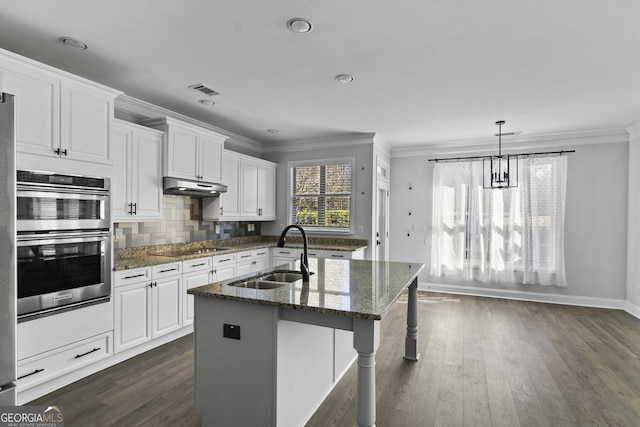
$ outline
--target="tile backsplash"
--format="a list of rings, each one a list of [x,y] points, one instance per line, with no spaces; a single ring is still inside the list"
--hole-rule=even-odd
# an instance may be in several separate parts
[[[260,222],[238,222],[202,221],[202,202],[201,198],[166,195],[163,198],[163,221],[114,223],[114,233],[112,245],[114,249],[120,249],[143,246],[179,243],[208,240],[220,240],[238,237],[255,236],[260,236]]]

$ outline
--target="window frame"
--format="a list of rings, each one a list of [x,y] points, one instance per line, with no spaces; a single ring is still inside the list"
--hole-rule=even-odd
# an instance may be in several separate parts
[[[344,164],[350,164],[351,168],[351,178],[349,200],[350,209],[349,216],[349,227],[329,227],[311,226],[299,224],[308,234],[337,234],[350,235],[354,234],[354,214],[355,206],[354,202],[355,176],[355,157],[341,157],[339,158],[329,158],[301,160],[292,160],[287,162],[287,172],[288,178],[287,197],[288,201],[287,212],[287,225],[295,224],[293,216],[293,169],[296,167],[321,166]]]

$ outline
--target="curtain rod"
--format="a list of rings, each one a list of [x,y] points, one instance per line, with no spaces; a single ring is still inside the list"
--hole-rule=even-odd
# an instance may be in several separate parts
[[[545,155],[551,155],[555,154],[558,155],[562,155],[568,153],[575,153],[575,150],[566,150],[564,151],[541,152],[533,153],[511,154],[508,156],[519,157],[529,157]],[[440,162],[470,160],[491,158],[496,156],[487,155],[483,156],[460,157],[452,158],[447,158],[437,159],[439,158],[428,159],[428,161]],[[507,156],[506,154],[502,157]]]

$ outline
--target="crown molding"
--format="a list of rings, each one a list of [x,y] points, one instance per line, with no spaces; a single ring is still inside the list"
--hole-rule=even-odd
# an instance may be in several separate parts
[[[617,129],[607,129],[546,134],[503,137],[502,142],[503,151],[507,154],[515,150],[531,150],[538,149],[551,150],[561,147],[565,148],[585,145],[629,142],[629,133],[627,129]],[[393,146],[390,157],[408,157],[425,155],[443,157],[464,154],[484,155],[489,154],[497,149],[497,140],[493,139],[440,142],[420,145]],[[640,122],[637,129],[638,135],[640,137]]]
[[[225,142],[225,147],[228,143],[232,146],[243,152],[247,151],[258,154],[262,154],[263,143],[241,136],[207,123],[192,118],[181,114],[130,96],[123,94],[116,98],[114,107],[119,116],[128,116],[137,123],[150,119],[165,117],[169,117],[207,129],[223,135],[228,138]]]
[[[286,141],[268,144],[263,144],[263,153],[278,153],[289,152],[310,151],[322,149],[340,148],[370,145],[374,145],[376,133],[362,133],[354,134],[342,135],[330,138],[323,138],[306,140],[292,141]]]
[[[629,142],[633,141],[640,140],[640,122],[638,122],[626,128],[627,133],[628,131],[629,137]]]

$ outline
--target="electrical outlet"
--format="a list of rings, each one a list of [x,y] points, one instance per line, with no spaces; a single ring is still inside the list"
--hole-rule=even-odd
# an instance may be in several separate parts
[[[220,234],[220,227],[221,226],[217,225],[215,227],[215,234]]]
[[[356,228],[358,229],[358,233],[363,233],[364,230],[362,225],[360,225]]]

